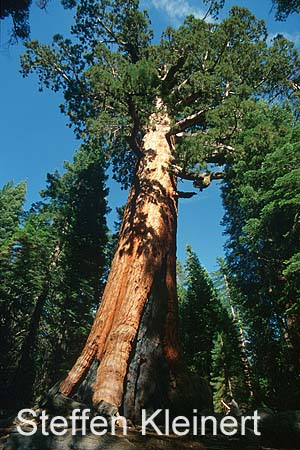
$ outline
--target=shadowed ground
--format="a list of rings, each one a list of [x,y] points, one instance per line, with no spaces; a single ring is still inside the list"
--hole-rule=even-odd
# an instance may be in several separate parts
[[[16,430],[0,429],[2,436],[0,439],[0,450],[123,450],[127,449],[148,450],[183,450],[188,449],[203,450],[207,449],[212,450],[272,450],[268,447],[264,447],[260,445],[252,438],[230,438],[222,436],[200,438],[198,437],[178,437],[173,435],[167,436],[160,436],[150,433],[143,437],[138,431],[129,431],[128,437],[114,436],[108,434],[102,437],[97,437],[90,434],[86,436],[72,436],[70,431],[64,436],[43,436],[39,431],[33,436],[29,437],[21,436]]]

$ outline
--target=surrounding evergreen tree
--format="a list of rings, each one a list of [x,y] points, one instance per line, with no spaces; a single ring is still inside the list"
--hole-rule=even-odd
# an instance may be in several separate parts
[[[25,200],[26,188],[26,184],[25,182],[15,185],[11,182],[5,185],[0,191],[0,247],[2,251],[4,250],[7,245],[11,244],[12,237],[16,231],[19,227],[21,216],[23,212],[23,204]]]
[[[10,353],[14,351],[13,340],[13,336],[19,331],[15,326],[15,321],[13,318],[16,313],[12,299],[12,288],[18,281],[14,276],[11,270],[11,261],[13,258],[13,252],[17,245],[14,238],[20,224],[23,211],[23,204],[25,200],[26,186],[24,182],[16,186],[11,181],[0,190],[0,289],[0,343],[1,349],[10,349]],[[9,351],[2,351],[0,361],[0,386],[7,386],[7,380],[11,377],[11,373],[9,363]],[[25,272],[25,267],[22,272]]]
[[[12,21],[12,40],[25,39],[29,38],[30,32],[30,26],[29,22],[30,14],[30,9],[32,5],[32,0],[1,0],[0,7],[0,20],[10,17]],[[61,4],[66,8],[73,8],[76,4],[76,0],[61,0]],[[42,9],[46,9],[49,0],[37,0],[36,5]]]
[[[7,185],[1,192],[1,206],[3,210],[1,217],[1,228],[6,231],[6,247],[2,247],[4,256],[1,260],[1,310],[1,344],[8,351],[1,355],[1,373],[4,377],[1,381],[1,403],[8,408],[29,404],[46,387],[54,383],[63,374],[73,361],[88,332],[95,310],[99,305],[107,271],[106,253],[107,235],[106,217],[107,209],[105,181],[105,165],[98,147],[86,144],[76,153],[73,164],[66,164],[66,172],[62,175],[57,174],[48,175],[48,187],[42,194],[45,200],[34,205],[28,213],[22,213],[22,221],[18,220],[24,195],[24,186]]]
[[[153,46],[147,13],[141,11],[137,0],[100,1],[84,0],[79,3],[72,32],[74,41],[56,35],[51,47],[32,42],[27,44],[27,52],[22,59],[23,73],[37,72],[40,85],[64,91],[65,103],[61,109],[68,114],[78,136],[97,142],[99,138],[105,139],[103,150],[106,159],[113,164],[116,178],[131,188],[119,237],[119,241],[100,308],[97,313],[91,332],[81,355],[60,387],[61,394],[71,396],[93,362],[99,366],[93,389],[93,405],[101,408],[102,400],[110,403],[133,419],[137,418],[143,408],[155,409],[159,406],[175,405],[182,380],[181,350],[178,338],[176,275],[176,230],[178,196],[190,196],[176,191],[176,177],[190,179],[201,190],[224,175],[206,164],[225,164],[235,150],[232,146],[234,136],[245,130],[244,113],[249,101],[253,109],[258,98],[281,99],[297,91],[299,78],[299,56],[291,44],[283,38],[276,39],[271,47],[267,45],[265,25],[244,8],[233,7],[225,21],[212,23],[189,16],[177,30],[168,26],[159,44]],[[195,405],[194,394],[186,397],[191,408]]]
[[[179,301],[180,325],[184,356],[191,371],[200,374],[210,382],[212,388],[215,410],[220,412],[225,410],[221,400],[226,401],[231,395],[240,404],[251,406],[251,388],[247,384],[248,379],[244,369],[244,355],[242,342],[240,334],[240,326],[235,317],[232,316],[232,306],[226,287],[222,289],[224,285],[224,277],[222,284],[218,283],[218,291],[206,270],[202,267],[196,254],[195,254],[188,245],[185,269],[178,263],[179,269],[178,289]]]
[[[233,361],[235,364],[237,361],[235,357],[237,355],[232,351],[236,350],[227,334],[223,332],[218,332],[215,337],[211,356],[212,360],[211,383],[213,391],[214,408],[216,412],[224,412],[224,406],[222,402],[228,403],[228,399],[231,397],[235,399],[240,405],[240,388],[242,385],[239,378],[234,377],[236,370],[236,365],[232,365]]]
[[[181,327],[182,341],[185,357],[191,370],[196,372],[209,379],[211,372],[211,357],[214,338],[216,331],[220,329],[220,325],[222,309],[218,295],[208,274],[205,268],[202,267],[197,256],[192,250],[190,246],[187,246],[187,255],[185,267],[185,280],[179,303],[180,307]]]
[[[300,399],[299,392],[299,297],[299,228],[299,126],[287,108],[275,106],[270,110],[265,104],[248,113],[248,131],[242,135],[236,144],[240,151],[239,155],[228,168],[227,180],[223,192],[226,215],[224,220],[229,237],[227,251],[232,283],[240,294],[240,300],[244,315],[249,325],[249,343],[252,352],[255,356],[253,369],[262,393],[262,400],[278,408],[298,407]]]
[[[238,294],[233,286],[231,289],[228,273],[229,272],[225,262],[222,258],[218,258],[219,269],[213,275],[213,280],[225,312],[224,315],[223,327],[217,335],[214,343],[213,356],[212,384],[214,389],[214,398],[216,410],[223,411],[223,407],[220,401],[225,398],[234,397],[240,403],[247,407],[254,406],[258,406],[260,401],[257,394],[257,389],[254,383],[251,362],[253,355],[249,353],[247,328],[243,323],[239,306]]]
[[[57,314],[52,316],[53,324],[57,334],[52,337],[56,347],[54,357],[53,367],[55,371],[52,377],[57,378],[59,371],[68,368],[86,335],[88,327],[91,323],[94,311],[99,306],[107,271],[107,232],[106,219],[107,207],[105,181],[105,165],[100,148],[89,143],[82,146],[76,155],[72,164],[66,163],[66,171],[62,176],[57,173],[48,176],[46,190],[42,192],[42,196],[49,201],[41,207],[51,210],[58,238],[56,251],[59,255],[53,294],[57,305]]]
[[[276,10],[276,16],[277,20],[285,20],[290,14],[295,13],[300,13],[300,1],[298,0],[273,0],[273,5],[275,6]]]

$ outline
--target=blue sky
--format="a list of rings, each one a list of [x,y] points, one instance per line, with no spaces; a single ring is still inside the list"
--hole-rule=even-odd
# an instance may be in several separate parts
[[[72,132],[66,125],[66,119],[59,111],[58,106],[61,101],[59,94],[55,94],[50,91],[38,92],[35,76],[23,79],[19,72],[19,56],[23,51],[22,44],[10,47],[6,46],[10,23],[6,21],[1,23],[0,62],[0,97],[1,101],[0,116],[1,145],[0,186],[11,180],[16,182],[26,179],[28,184],[27,207],[39,198],[38,192],[44,187],[47,172],[52,172],[56,169],[62,170],[64,160],[70,160],[79,144],[75,139]],[[222,255],[223,251],[224,238],[220,224],[223,212],[218,185],[214,185],[191,199],[180,201],[179,210],[178,243],[178,257],[184,259],[186,245],[190,243],[202,262],[209,271],[215,270],[216,257]],[[205,9],[200,1],[190,0],[142,0],[142,7],[149,9],[153,27],[157,35],[168,25],[178,26],[187,14],[202,15]],[[46,13],[33,6],[31,13],[31,37],[45,43],[49,42],[53,34],[58,33],[67,34],[72,22],[72,12],[63,10],[56,0],[50,2]],[[223,15],[229,7],[235,4],[248,7],[259,17],[265,19],[271,37],[279,33],[285,34],[288,38],[300,45],[300,17],[296,15],[292,16],[285,22],[274,22],[274,15],[271,11],[271,0],[260,1],[238,0],[234,1],[228,0]],[[110,189],[109,204],[112,209],[125,203],[127,194],[120,190],[118,186],[110,181],[109,185]],[[111,213],[108,223],[112,224],[115,214]]]

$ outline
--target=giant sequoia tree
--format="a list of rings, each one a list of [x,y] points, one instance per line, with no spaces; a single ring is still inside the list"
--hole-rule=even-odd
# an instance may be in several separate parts
[[[147,13],[140,10],[138,0],[82,0],[78,7],[72,32],[73,40],[55,36],[51,47],[31,42],[22,61],[24,75],[34,70],[38,74],[40,85],[64,92],[65,102],[61,109],[68,114],[78,136],[84,139],[105,141],[104,155],[112,164],[116,178],[124,184],[131,186],[117,247],[101,303],[89,336],[80,356],[60,387],[60,393],[68,397],[76,393],[84,380],[91,377],[91,366],[97,372],[91,386],[93,405],[101,409],[102,401],[110,403],[132,418],[138,417],[142,407],[149,409],[177,404],[178,393],[183,397],[182,385],[184,380],[177,326],[176,253],[177,202],[179,197],[193,195],[177,191],[177,177],[193,181],[195,187],[201,190],[223,175],[218,166],[223,165],[234,151],[233,139],[243,128],[244,108],[254,108],[257,97],[268,99],[293,95],[299,85],[299,59],[296,50],[283,38],[277,39],[271,47],[267,46],[265,25],[244,8],[234,7],[222,23],[211,23],[189,16],[177,30],[168,26],[159,43],[153,44]]]

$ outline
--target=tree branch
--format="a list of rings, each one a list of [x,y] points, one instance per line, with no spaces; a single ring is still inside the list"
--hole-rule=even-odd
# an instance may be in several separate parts
[[[113,39],[116,44],[126,46],[127,42],[123,41],[120,41],[115,33],[110,28],[106,26],[104,22],[98,17],[97,19],[99,23],[102,27],[107,33]]]
[[[201,191],[206,188],[210,185],[212,181],[217,180],[223,179],[226,173],[222,172],[207,172],[199,173],[189,172],[177,165],[172,165],[170,170],[178,177],[182,179],[188,180],[193,182],[194,187],[197,188]]]
[[[184,98],[176,103],[176,107],[188,106],[195,102],[200,96],[201,94],[201,92],[195,92]]]
[[[175,75],[182,66],[184,65],[185,59],[182,55],[181,57],[179,57],[176,63],[172,66],[169,69],[165,75],[162,79],[163,82],[167,84],[168,84],[173,80]]]
[[[53,66],[55,68],[56,72],[58,72],[67,83],[70,84],[71,82],[71,80],[67,75],[58,65],[59,64],[54,63]]]
[[[182,131],[186,130],[186,129],[195,125],[200,125],[205,123],[205,116],[206,112],[210,109],[205,109],[191,115],[179,121],[173,126],[171,128],[168,134],[169,135],[174,135],[179,133]]]
[[[107,33],[114,41],[117,45],[125,47],[131,57],[133,63],[137,63],[138,57],[136,50],[132,44],[130,42],[126,41],[120,40],[116,33],[110,28],[98,17],[97,19],[99,23]]]
[[[233,154],[235,152],[235,148],[229,145],[222,142],[215,142],[213,143],[208,141],[206,142],[204,141],[204,142],[198,144],[208,149],[208,152],[211,148],[213,150],[211,154],[206,158],[206,163],[217,163],[221,165],[225,164],[225,160],[226,156]],[[174,136],[176,143],[180,143],[187,137],[197,139],[198,133],[180,132]]]
[[[177,197],[180,198],[191,198],[195,195],[197,195],[197,193],[195,192],[189,192],[177,191]]]

